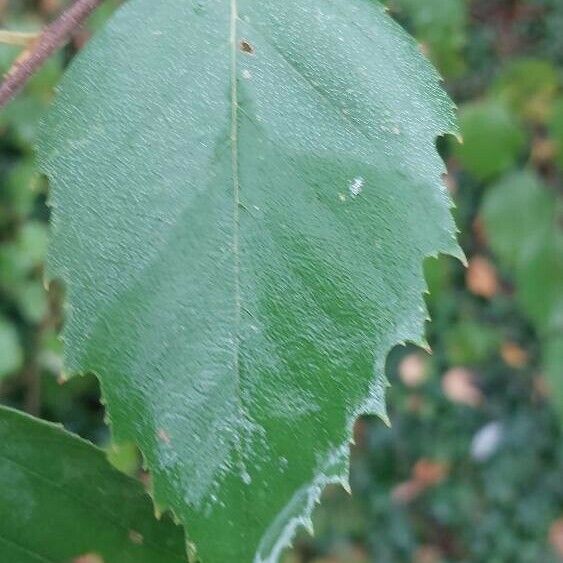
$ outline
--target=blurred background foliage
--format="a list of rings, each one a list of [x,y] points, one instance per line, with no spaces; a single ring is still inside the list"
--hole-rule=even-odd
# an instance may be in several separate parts
[[[351,473],[353,497],[337,487],[327,490],[315,516],[316,536],[300,535],[286,557],[286,563],[328,563],[563,562],[563,0],[387,0],[390,11],[419,41],[421,49],[435,62],[459,108],[463,145],[452,137],[438,139],[438,147],[449,165],[446,183],[455,201],[461,242],[470,262],[467,269],[450,258],[429,259],[425,266],[431,292],[427,299],[432,321],[428,326],[432,355],[409,346],[395,349],[388,358],[390,430],[377,420],[366,418],[356,424]],[[126,473],[140,474],[138,454],[133,446],[112,447],[95,378],[88,376],[64,380],[58,336],[63,319],[62,289],[54,284],[47,292],[42,283],[49,212],[46,202],[47,182],[37,174],[33,149],[39,119],[47,107],[66,63],[119,3],[108,0],[83,31],[34,78],[21,96],[0,114],[0,401],[52,420],[106,447],[111,461]],[[0,0],[1,26],[16,30],[37,30],[67,3],[63,0]],[[19,52],[6,46],[0,47],[0,71],[5,72]]]

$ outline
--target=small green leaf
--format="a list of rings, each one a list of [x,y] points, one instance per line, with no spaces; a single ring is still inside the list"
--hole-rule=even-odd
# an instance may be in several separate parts
[[[524,131],[516,119],[502,103],[491,101],[470,103],[461,109],[460,116],[461,132],[463,140],[463,144],[455,143],[454,152],[464,167],[478,179],[483,180],[488,180],[511,168],[516,162],[524,146],[526,140]]]
[[[514,267],[521,259],[525,259],[538,245],[538,239],[543,240],[546,232],[552,229],[554,205],[554,198],[535,173],[528,171],[519,171],[505,177],[488,189],[483,206],[483,216],[492,248],[510,267]]]
[[[561,220],[563,213],[563,204],[533,172],[520,172],[509,176],[490,189],[483,206],[483,215],[492,248],[512,273],[515,278],[518,298],[526,312],[536,325],[539,331],[547,333],[563,330],[563,234]]]
[[[52,182],[53,230],[49,273],[66,281],[70,308],[65,331],[67,372],[93,372],[99,377],[116,440],[137,443],[152,473],[156,503],[174,510],[205,563],[275,561],[301,524],[305,526],[325,484],[346,481],[352,427],[357,416],[369,412],[384,417],[385,357],[391,346],[409,340],[424,344],[423,258],[441,252],[459,255],[449,198],[440,178],[445,169],[435,149],[436,136],[455,130],[453,105],[439,85],[439,78],[412,42],[379,4],[362,0],[236,0],[215,2],[132,0],[125,5],[71,66],[42,132],[41,161]]]
[[[0,459],[0,561],[8,563],[35,563],[42,562],[65,563],[86,555],[96,555],[106,563],[179,563],[187,561],[181,529],[168,520],[158,521],[154,518],[150,500],[140,483],[121,474],[110,466],[103,452],[90,444],[60,428],[7,408],[0,408],[0,441],[2,448]]]

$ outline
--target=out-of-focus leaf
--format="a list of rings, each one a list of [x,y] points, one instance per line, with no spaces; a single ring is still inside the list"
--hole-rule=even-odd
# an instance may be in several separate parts
[[[29,95],[16,97],[13,101],[0,112],[0,132],[4,134],[10,133],[14,143],[24,151],[30,153],[37,138],[37,131],[40,120],[49,105],[54,89],[62,74],[63,64],[62,56],[58,55],[49,59],[39,72],[35,74],[26,86],[26,91]],[[13,57],[5,57],[5,49],[0,49],[0,73],[5,74],[13,61]]]
[[[499,335],[495,329],[486,325],[470,320],[464,320],[448,328],[444,337],[448,362],[453,365],[469,365],[478,363],[487,360],[491,355],[499,347]]]
[[[0,286],[9,294],[15,294],[21,289],[21,285],[25,283],[34,269],[41,267],[45,258],[47,243],[47,229],[46,225],[37,221],[28,221],[22,227],[17,234],[15,239],[0,246]]]
[[[15,326],[2,316],[0,316],[0,379],[12,374],[20,369],[23,363],[23,350]]]
[[[513,111],[524,118],[543,123],[549,114],[551,104],[556,94],[559,85],[557,71],[549,61],[532,59],[520,59],[513,62],[506,67],[492,88],[493,93],[505,101]]]
[[[489,188],[483,204],[482,213],[489,241],[494,251],[511,267],[515,267],[521,256],[528,256],[534,251],[538,244],[537,240],[544,240],[546,232],[551,230],[553,221],[554,199],[538,177],[531,171],[513,173]]]
[[[35,163],[31,157],[19,160],[7,174],[0,194],[0,217],[3,211],[13,214],[8,219],[14,220],[14,215],[22,219],[27,218],[34,206],[37,195],[37,188],[39,184],[39,177]]]
[[[558,335],[563,334],[563,208],[561,199],[557,196],[532,173],[522,172],[508,177],[491,189],[484,203],[483,213],[491,245],[514,278],[517,298],[525,312],[534,323],[544,342],[543,365],[554,401],[563,417],[563,339]]]
[[[493,101],[487,101],[468,104],[461,108],[460,117],[461,131],[463,142],[454,144],[454,153],[458,158],[463,166],[477,178],[481,180],[488,180],[513,167],[522,152],[526,139],[525,133],[518,121],[507,109],[504,104]]]
[[[483,213],[487,231],[493,249],[507,266],[515,278],[517,296],[527,313],[542,331],[562,330],[563,326],[563,232],[561,224],[562,210],[561,201],[532,172],[520,172],[507,177],[491,188],[484,202]]]
[[[563,98],[560,98],[554,103],[550,120],[550,132],[556,147],[556,156],[559,167],[563,170]]]
[[[538,325],[539,329],[549,332],[556,332],[563,331],[563,231],[560,226],[545,234],[544,240],[537,239],[537,246],[527,257],[523,257],[516,270],[518,287],[517,294],[528,313]]]
[[[24,258],[30,268],[41,265],[45,259],[47,249],[48,239],[47,227],[44,223],[33,221],[27,221],[19,232],[17,241],[18,251]]]
[[[546,339],[543,354],[543,363],[544,375],[549,385],[550,399],[554,402],[561,417],[563,417],[563,332],[557,335],[553,335]]]
[[[2,448],[0,459],[0,561],[8,563],[71,562],[89,554],[106,563],[179,563],[187,561],[182,531],[169,520],[156,521],[150,500],[140,483],[123,475],[111,467],[102,451],[60,428],[7,408],[0,408],[0,441]]]
[[[31,323],[38,323],[44,318],[48,311],[48,303],[46,290],[40,280],[33,280],[20,284],[14,288],[14,292],[15,300],[24,318]]]

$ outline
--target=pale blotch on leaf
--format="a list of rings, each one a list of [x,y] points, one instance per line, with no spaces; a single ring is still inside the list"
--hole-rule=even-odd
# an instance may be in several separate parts
[[[128,536],[131,542],[137,545],[142,545],[144,541],[143,535],[137,531],[135,530],[130,530],[128,534]]]
[[[89,553],[80,556],[74,559],[73,558],[73,563],[104,563],[104,559],[100,556],[97,554],[93,553]]]
[[[363,189],[365,181],[362,177],[357,177],[352,180],[349,187],[349,191],[352,197],[356,197],[360,195]]]
[[[167,444],[170,444],[171,440],[169,434],[163,429],[159,429],[157,433],[159,440]]]

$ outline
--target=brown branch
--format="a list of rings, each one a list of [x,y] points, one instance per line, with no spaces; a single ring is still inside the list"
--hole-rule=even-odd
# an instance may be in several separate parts
[[[103,0],[75,0],[75,2],[52,23],[46,27],[36,40],[15,62],[0,86],[0,108],[6,105],[23,87],[31,77],[53,53],[67,42],[72,34],[100,4]]]

